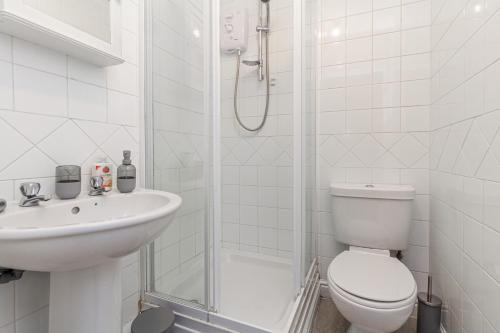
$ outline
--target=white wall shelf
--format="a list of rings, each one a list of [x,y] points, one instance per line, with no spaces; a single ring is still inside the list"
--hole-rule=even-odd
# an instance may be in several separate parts
[[[64,53],[99,66],[107,66],[116,65],[124,62],[121,53],[121,11],[120,0],[95,0],[88,2],[83,2],[76,0],[63,1],[57,0],[49,0],[41,2],[36,0],[0,0],[0,31],[14,36]]]

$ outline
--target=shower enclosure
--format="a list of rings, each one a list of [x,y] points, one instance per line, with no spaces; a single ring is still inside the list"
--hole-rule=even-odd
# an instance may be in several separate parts
[[[317,294],[317,272],[314,218],[315,207],[316,155],[314,150],[316,137],[315,124],[316,77],[311,77],[317,51],[317,8],[315,0],[266,1],[228,0],[148,0],[144,2],[145,53],[144,93],[146,136],[146,181],[148,187],[176,193],[183,197],[183,205],[174,222],[162,235],[142,253],[143,275],[143,300],[156,305],[169,304],[181,315],[243,332],[284,332],[300,330],[300,320],[307,312],[306,301]],[[248,46],[245,52],[226,54],[220,49],[221,17],[235,8],[248,14]]]

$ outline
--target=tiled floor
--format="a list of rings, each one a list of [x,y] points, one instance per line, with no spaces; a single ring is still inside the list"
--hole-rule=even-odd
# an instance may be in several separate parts
[[[321,298],[317,311],[315,319],[313,326],[313,333],[345,333],[349,327],[349,323],[343,318],[336,308],[332,300],[328,298]],[[416,321],[410,317],[410,320],[399,330],[395,333],[416,333]]]

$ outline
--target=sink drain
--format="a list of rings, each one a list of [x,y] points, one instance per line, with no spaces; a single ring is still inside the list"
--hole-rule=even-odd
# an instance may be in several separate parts
[[[80,212],[80,208],[78,207],[73,207],[71,211],[72,213],[72,214],[76,215],[77,214]]]

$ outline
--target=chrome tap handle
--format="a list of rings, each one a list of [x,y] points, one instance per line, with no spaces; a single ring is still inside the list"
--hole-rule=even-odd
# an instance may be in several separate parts
[[[89,195],[92,196],[98,196],[103,195],[104,191],[103,184],[104,184],[104,180],[103,177],[99,176],[95,176],[90,178],[90,188]]]
[[[90,185],[91,189],[95,190],[99,190],[102,189],[104,181],[102,176],[95,176],[90,179]]]
[[[30,182],[26,183],[22,183],[20,186],[20,190],[22,195],[27,198],[31,198],[35,197],[39,194],[41,187],[40,183],[33,182]]]
[[[39,195],[41,187],[40,183],[32,182],[27,183],[22,183],[20,186],[20,191],[23,196],[20,201],[19,206],[24,207],[29,207],[38,206],[40,201],[47,201],[51,200],[51,195]]]

